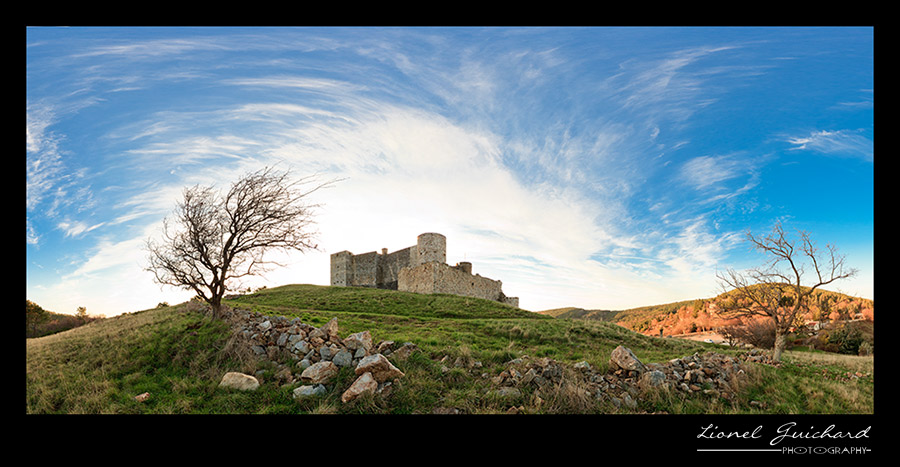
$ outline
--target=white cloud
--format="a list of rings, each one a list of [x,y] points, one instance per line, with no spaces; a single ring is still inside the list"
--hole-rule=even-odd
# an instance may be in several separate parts
[[[723,182],[738,176],[740,166],[734,159],[727,157],[700,156],[689,160],[682,165],[679,175],[683,182],[698,190],[701,190],[716,186]]]
[[[58,146],[58,137],[47,131],[54,121],[54,115],[52,110],[46,106],[34,105],[26,108],[26,208],[31,211],[53,190],[64,176],[64,168]]]
[[[874,143],[864,136],[853,131],[845,130],[832,131],[823,130],[810,132],[809,136],[789,137],[785,140],[794,146],[791,150],[807,150],[832,155],[856,157],[869,161],[874,160]]]
[[[699,71],[691,70],[691,66],[708,56],[736,48],[731,46],[701,47],[686,49],[674,52],[659,60],[631,59],[620,65],[623,72],[611,78],[615,81],[626,80],[620,89],[623,94],[623,105],[627,108],[633,108],[650,111],[654,114],[665,114],[679,122],[689,118],[697,109],[707,106],[716,99],[701,97],[710,91],[709,81],[712,77],[737,70],[733,67],[724,67],[706,68]]]
[[[88,225],[80,221],[63,221],[56,226],[61,230],[63,230],[66,237],[76,237],[100,227],[106,224],[102,222],[94,225]]]

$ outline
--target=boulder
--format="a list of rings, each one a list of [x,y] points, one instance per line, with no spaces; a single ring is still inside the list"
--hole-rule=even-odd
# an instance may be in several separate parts
[[[374,394],[378,387],[378,383],[372,373],[368,372],[363,372],[357,379],[342,395],[341,398],[342,402],[347,403],[367,393]]]
[[[352,365],[353,355],[347,350],[342,349],[333,356],[331,361],[338,367],[347,367]]]
[[[338,374],[338,367],[330,361],[321,361],[311,365],[302,371],[300,377],[302,381],[316,384],[320,384],[328,381]]]
[[[312,397],[316,397],[324,395],[327,392],[326,387],[320,384],[314,385],[307,385],[301,386],[293,390],[293,399],[304,399]]]
[[[311,348],[308,342],[304,340],[300,340],[295,342],[292,348],[296,352],[303,355],[307,354],[311,349]]]
[[[647,369],[633,353],[627,348],[620,345],[613,350],[610,360],[610,366],[612,370],[620,369],[642,373],[647,371]]]
[[[360,361],[355,370],[356,375],[361,375],[365,373],[372,373],[373,378],[380,383],[392,379],[404,376],[404,373],[397,368],[385,357],[381,354],[375,354],[364,358]]]
[[[367,352],[372,349],[373,344],[371,335],[369,331],[361,331],[363,332],[356,333],[349,336],[342,341],[347,348],[354,351],[362,348],[366,350]]]
[[[325,324],[319,328],[326,336],[338,336],[338,323],[337,318],[333,318]]]
[[[250,391],[256,390],[259,386],[259,382],[256,377],[237,372],[228,372],[223,377],[219,384],[219,387],[231,388],[239,390]]]
[[[391,353],[391,357],[397,360],[406,360],[414,352],[420,349],[414,344],[410,342],[405,342],[399,349],[395,350]]]
[[[657,387],[663,385],[665,382],[666,378],[665,374],[661,371],[657,370],[653,370],[645,373],[641,376],[640,383],[645,387]]]
[[[375,353],[381,353],[386,355],[392,351],[395,344],[395,341],[382,341],[377,345],[375,349]]]

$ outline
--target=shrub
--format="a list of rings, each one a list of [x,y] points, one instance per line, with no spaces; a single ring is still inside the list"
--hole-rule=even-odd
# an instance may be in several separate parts
[[[828,344],[825,349],[841,353],[855,355],[859,353],[860,346],[864,341],[862,333],[857,329],[846,326],[841,326],[828,334]]]
[[[874,351],[873,345],[867,341],[863,341],[859,347],[858,353],[860,356],[864,356],[873,355]]]

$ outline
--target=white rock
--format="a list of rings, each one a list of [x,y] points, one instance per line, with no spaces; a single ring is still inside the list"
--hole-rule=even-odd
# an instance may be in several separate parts
[[[363,348],[367,351],[371,350],[373,344],[371,334],[367,331],[361,331],[363,332],[356,333],[349,336],[343,340],[343,344],[350,350],[355,350]]]
[[[629,349],[620,345],[613,350],[610,360],[610,366],[614,368],[621,368],[625,370],[642,372],[646,371],[646,368]]]
[[[228,372],[223,377],[218,387],[224,387],[248,391],[256,390],[259,386],[259,382],[255,377],[241,373],[235,372]]]
[[[361,375],[367,372],[371,373],[375,380],[380,383],[392,379],[404,376],[404,373],[397,368],[385,357],[381,354],[375,354],[364,358],[360,361],[355,370],[356,375]]]
[[[338,372],[338,367],[330,361],[320,361],[303,370],[300,377],[302,381],[318,384],[324,383],[334,377]]]
[[[371,372],[365,372],[343,393],[341,398],[342,402],[346,403],[353,400],[366,393],[372,394],[378,389],[378,383]]]

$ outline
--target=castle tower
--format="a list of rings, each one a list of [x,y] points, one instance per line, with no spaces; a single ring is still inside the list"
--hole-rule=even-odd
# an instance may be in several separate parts
[[[352,285],[352,254],[348,251],[342,251],[331,255],[331,286],[348,286]]]
[[[430,262],[446,263],[446,237],[438,233],[423,233],[417,237],[417,252],[415,265],[418,265]]]

